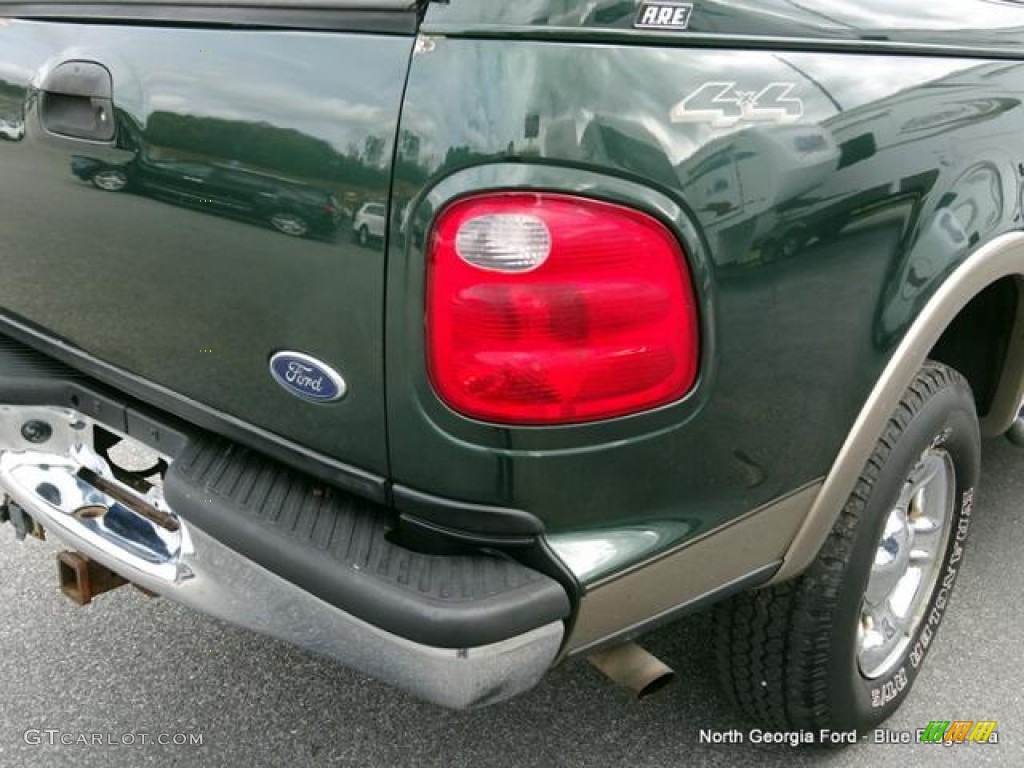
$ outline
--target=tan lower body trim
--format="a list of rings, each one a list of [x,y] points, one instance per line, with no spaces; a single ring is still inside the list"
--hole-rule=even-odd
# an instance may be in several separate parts
[[[786,552],[819,491],[820,481],[781,498],[654,560],[591,587],[581,601],[577,619],[562,654],[597,644],[602,640],[674,608],[696,600],[769,564],[780,560]]]

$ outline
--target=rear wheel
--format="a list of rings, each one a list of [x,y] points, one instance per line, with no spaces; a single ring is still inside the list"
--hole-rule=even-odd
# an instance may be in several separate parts
[[[736,703],[750,715],[770,727],[795,730],[868,731],[893,713],[910,691],[947,609],[951,590],[960,570],[971,519],[980,455],[977,414],[968,384],[956,371],[935,363],[926,363],[898,405],[833,529],[813,564],[794,581],[739,596],[716,608],[720,679]]]
[[[310,228],[305,219],[298,215],[290,212],[276,212],[270,218],[270,222],[273,228],[284,234],[295,237],[302,237],[308,234]]]
[[[104,169],[98,171],[91,176],[90,180],[93,185],[101,190],[114,192],[123,190],[128,184],[128,178],[126,172],[116,169]]]
[[[358,243],[362,246],[366,247],[369,243],[370,237],[368,229],[364,224],[358,231],[357,236]]]

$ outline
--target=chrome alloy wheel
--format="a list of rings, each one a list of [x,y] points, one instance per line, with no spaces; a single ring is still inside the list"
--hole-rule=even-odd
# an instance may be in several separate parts
[[[303,237],[308,233],[309,227],[305,220],[299,216],[291,213],[284,212],[280,212],[273,215],[270,219],[271,225],[278,231],[284,234],[295,237]]]
[[[98,171],[91,178],[93,184],[101,190],[114,192],[120,191],[126,187],[128,183],[128,179],[124,172],[112,169]]]
[[[921,456],[906,480],[898,500],[889,514],[876,550],[863,600],[857,638],[858,662],[862,675],[870,679],[882,677],[900,660],[919,627],[939,576],[944,553],[948,544],[955,501],[955,469],[950,454],[940,448],[928,448]]]

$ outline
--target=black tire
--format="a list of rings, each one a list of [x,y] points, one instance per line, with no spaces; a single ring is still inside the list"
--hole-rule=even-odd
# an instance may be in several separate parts
[[[799,225],[788,231],[783,237],[779,245],[779,258],[788,259],[794,258],[800,254],[809,240],[807,230],[803,225]]]
[[[370,239],[368,228],[364,225],[358,230],[357,236],[357,240],[358,244],[364,247],[368,246]]]
[[[898,405],[834,527],[813,564],[796,580],[738,596],[718,606],[715,612],[719,674],[728,695],[748,715],[773,729],[809,731],[817,738],[820,731],[865,733],[890,716],[908,695],[949,604],[949,595],[962,563],[964,541],[969,530],[980,461],[980,441],[975,404],[969,386],[958,372],[930,361],[924,365]],[[875,629],[862,615],[869,581],[885,527],[910,480],[924,461],[941,461],[951,500],[938,506],[947,510],[949,525],[934,543],[934,556],[925,568],[936,574],[929,589],[929,577],[920,577],[918,611],[907,611],[908,632],[875,634],[898,639],[872,679],[864,673],[859,634]],[[912,536],[904,548],[912,554]],[[924,505],[923,494],[914,503]]]

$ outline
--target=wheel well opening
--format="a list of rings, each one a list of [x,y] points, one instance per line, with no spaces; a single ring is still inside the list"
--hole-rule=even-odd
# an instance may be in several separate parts
[[[1018,277],[1005,277],[990,285],[971,300],[954,319],[931,350],[929,357],[955,369],[965,376],[973,391],[979,416],[983,418],[990,412],[1002,376],[1017,315],[1021,285]]]

